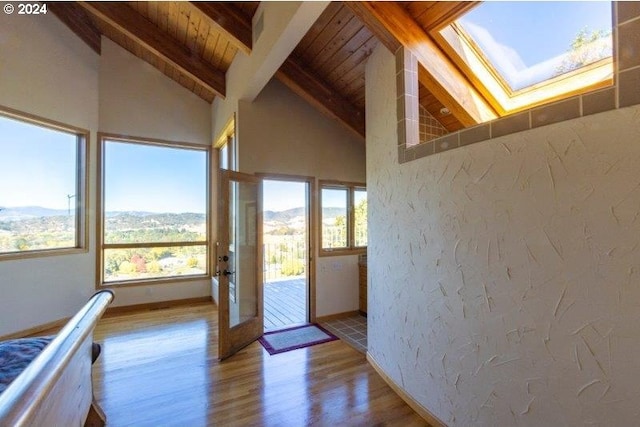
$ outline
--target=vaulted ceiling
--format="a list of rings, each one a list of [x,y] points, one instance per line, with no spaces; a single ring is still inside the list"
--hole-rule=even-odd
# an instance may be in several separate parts
[[[237,54],[250,54],[252,47],[252,19],[260,2],[170,2],[48,2],[48,8],[95,51],[100,54],[102,35],[153,66],[172,79],[207,102],[226,95],[226,73]],[[365,135],[365,68],[366,60],[378,44],[382,43],[393,51],[407,42],[402,35],[389,29],[393,24],[380,17],[369,2],[331,2],[279,69],[276,77],[322,112],[335,119],[360,136]],[[429,31],[449,21],[472,6],[475,2],[394,2],[396,19],[410,19],[412,25],[419,29],[418,37],[428,37]],[[420,103],[451,132],[465,126],[464,113],[458,114],[454,104],[453,114],[441,115],[442,107],[451,107],[451,100],[442,94],[442,88],[432,85],[428,75],[420,80]]]

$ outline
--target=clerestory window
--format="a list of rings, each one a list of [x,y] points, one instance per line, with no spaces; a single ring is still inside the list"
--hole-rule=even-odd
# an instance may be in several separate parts
[[[611,2],[588,1],[584,2],[483,2],[454,21],[432,33],[435,39],[492,105],[501,116],[612,84],[613,79]]]

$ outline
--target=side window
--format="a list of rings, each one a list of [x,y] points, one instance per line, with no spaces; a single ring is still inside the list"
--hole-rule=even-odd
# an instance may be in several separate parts
[[[7,109],[0,109],[0,259],[48,255],[86,249],[86,163],[88,131],[75,128]]]
[[[320,211],[321,255],[327,255],[346,254],[363,251],[367,245],[367,198],[366,187],[362,184],[343,183],[327,181],[320,181]]]

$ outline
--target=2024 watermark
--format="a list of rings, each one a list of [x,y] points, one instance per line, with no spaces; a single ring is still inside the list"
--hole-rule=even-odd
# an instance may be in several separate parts
[[[4,13],[8,15],[14,14],[21,15],[42,15],[47,14],[47,4],[45,3],[6,3],[3,7]]]

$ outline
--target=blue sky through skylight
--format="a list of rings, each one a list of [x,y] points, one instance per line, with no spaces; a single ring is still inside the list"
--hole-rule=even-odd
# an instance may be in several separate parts
[[[611,31],[611,3],[595,1],[555,2],[548,1],[536,2],[485,2],[471,10],[457,21],[479,46],[486,57],[514,91],[535,84],[553,77],[556,73],[577,34],[583,29],[591,31],[603,30],[608,33]],[[607,40],[610,55],[611,36]]]

